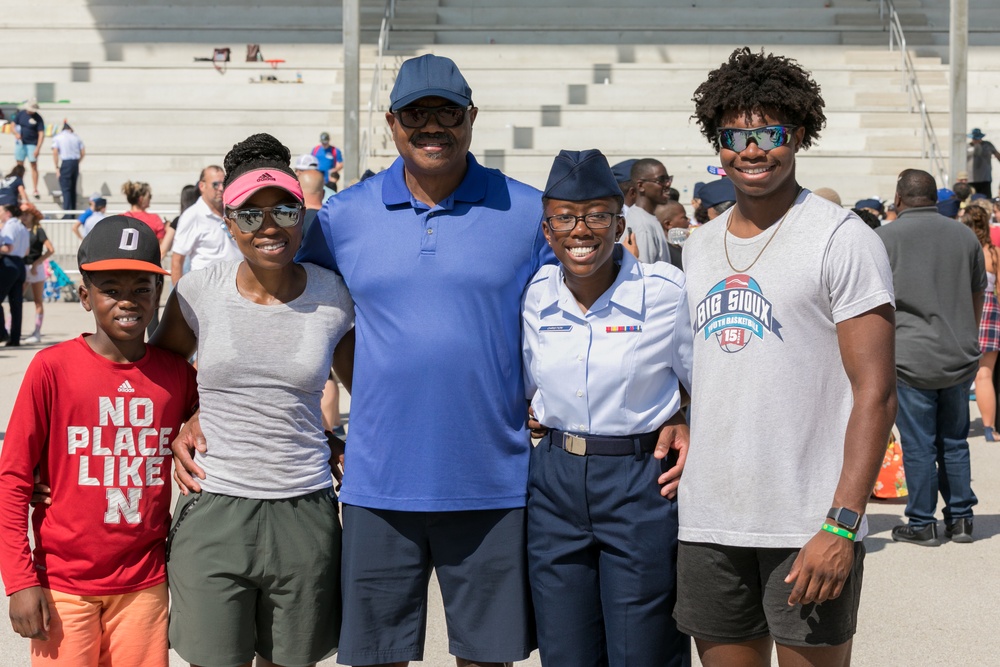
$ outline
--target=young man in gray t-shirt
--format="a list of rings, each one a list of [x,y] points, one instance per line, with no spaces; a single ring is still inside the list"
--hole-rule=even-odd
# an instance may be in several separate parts
[[[825,122],[819,88],[806,72],[787,58],[739,49],[695,91],[696,117],[736,189],[736,205],[692,234],[685,245],[684,260],[695,339],[690,452],[679,491],[680,520],[676,617],[679,627],[693,636],[705,667],[753,664],[752,656],[769,656],[775,641],[780,664],[848,664],[856,625],[864,552],[864,510],[882,460],[895,412],[892,276],[883,244],[858,217],[804,190],[795,179],[796,151],[811,147]]]

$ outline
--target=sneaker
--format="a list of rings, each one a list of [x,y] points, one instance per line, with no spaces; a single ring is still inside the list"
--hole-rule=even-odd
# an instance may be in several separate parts
[[[346,438],[346,432],[343,425],[338,425],[332,429],[332,433],[340,438]]]
[[[40,195],[38,191],[34,191],[33,195],[36,200],[40,200]]]
[[[996,434],[993,427],[984,427],[984,434],[986,442],[997,442]]]
[[[32,335],[27,337],[22,340],[23,343],[32,344],[38,344],[41,342],[40,335]]]
[[[936,523],[932,523],[921,527],[917,527],[910,524],[902,525],[893,527],[891,532],[893,540],[899,542],[906,542],[923,546],[940,546],[941,542],[937,536]]]
[[[9,338],[9,333],[5,330],[0,330],[0,343],[8,342]]]
[[[957,543],[969,543],[973,542],[972,531],[973,533],[973,520],[970,518],[960,518],[951,523],[946,523],[945,533],[946,537]]]

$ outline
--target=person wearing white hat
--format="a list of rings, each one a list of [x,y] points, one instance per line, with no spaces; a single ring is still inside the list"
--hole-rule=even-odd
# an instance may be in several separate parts
[[[40,198],[38,190],[38,172],[37,161],[45,136],[45,122],[38,112],[39,108],[36,100],[31,98],[12,120],[16,143],[15,150],[15,159],[19,165],[23,165],[26,159],[30,165],[32,173],[33,195],[36,200]]]

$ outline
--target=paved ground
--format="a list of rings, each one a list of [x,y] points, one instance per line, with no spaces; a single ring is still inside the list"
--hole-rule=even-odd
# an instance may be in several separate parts
[[[986,445],[977,418],[971,440],[975,489],[980,499],[975,526],[976,542],[970,545],[946,544],[939,548],[925,548],[893,543],[888,532],[902,517],[903,505],[874,503],[868,509],[871,533],[866,542],[868,553],[859,631],[855,641],[854,664],[863,667],[904,667],[930,665],[993,666],[1000,664],[1000,634],[995,630],[1000,613],[1000,492],[1000,445]],[[0,348],[0,428],[6,429],[16,391],[27,364],[39,346],[16,349]],[[93,319],[77,304],[54,303],[46,306],[45,342],[54,343],[93,329]],[[455,664],[449,657],[439,596],[430,605],[425,663],[437,667]],[[28,667],[26,642],[12,632],[7,621],[6,597],[0,596],[0,667]],[[522,666],[538,667],[537,654]],[[172,655],[172,667],[184,664],[176,655]],[[342,391],[344,408],[350,399]],[[332,660],[321,663],[325,667],[336,663]],[[974,402],[970,407],[977,416]]]

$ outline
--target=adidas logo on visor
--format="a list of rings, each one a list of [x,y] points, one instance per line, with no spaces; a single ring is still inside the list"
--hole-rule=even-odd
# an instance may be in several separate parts
[[[256,181],[256,182],[269,181],[276,181],[277,179],[272,176],[268,173],[265,172],[265,173],[260,176]]]
[[[136,391],[126,379],[118,388],[117,392],[128,393],[133,393]]]

